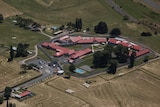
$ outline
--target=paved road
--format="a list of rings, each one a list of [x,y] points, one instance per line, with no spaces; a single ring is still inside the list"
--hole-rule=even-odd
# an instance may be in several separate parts
[[[21,65],[24,64],[25,64],[25,62],[36,57],[37,57],[38,53],[38,48],[36,44],[35,46],[35,52],[34,56],[30,57],[19,62]]]
[[[114,11],[115,10],[123,16],[127,15],[128,16],[130,21],[134,22],[138,22],[138,20],[129,14],[124,10],[121,8],[120,7],[120,6],[116,4],[113,0],[104,0],[112,7],[114,7]]]
[[[159,10],[160,12],[160,5],[155,2],[152,0],[143,0],[143,2],[144,2],[150,6]]]

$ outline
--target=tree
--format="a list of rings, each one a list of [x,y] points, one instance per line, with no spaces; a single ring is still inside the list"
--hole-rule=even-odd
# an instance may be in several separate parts
[[[143,32],[142,31],[141,36],[151,36],[153,35],[149,32]]]
[[[130,63],[128,67],[128,68],[132,68],[134,65],[134,64],[136,53],[134,50],[129,58],[130,59]]]
[[[111,53],[109,51],[105,50],[103,51],[96,51],[93,55],[93,63],[94,67],[98,68],[98,67],[102,68],[106,66],[110,60],[111,58]]]
[[[76,69],[74,64],[71,64],[69,67],[69,71],[74,72],[75,68]]]
[[[121,32],[119,28],[113,28],[111,32],[110,33],[111,36],[113,37],[117,37],[122,34],[121,33]]]
[[[107,72],[110,74],[115,74],[117,69],[118,63],[116,60],[112,60],[110,63],[110,65]]]
[[[7,100],[7,107],[16,107],[16,104],[14,103],[8,102]]]
[[[82,29],[82,19],[80,18],[76,18],[75,23],[75,27],[76,31],[78,31]]]
[[[106,23],[101,21],[102,22],[97,23],[99,24],[95,26],[94,29],[95,32],[101,34],[107,33],[108,32],[108,28]]]
[[[2,23],[4,19],[2,14],[0,14],[0,23]]]
[[[2,95],[0,95],[0,104],[2,104],[4,99],[4,96]]]
[[[16,51],[16,57],[21,57],[19,56],[24,57],[26,57],[28,54],[27,49],[29,46],[29,44],[25,44],[19,43]]]
[[[6,88],[5,86],[4,95],[5,99],[8,100],[9,100],[10,94],[11,96],[12,88],[7,86]]]
[[[121,45],[119,45],[115,48],[115,52],[114,50],[116,57],[117,55],[117,58],[118,62],[123,63],[127,62],[128,57],[129,53],[129,52],[128,48]]]
[[[10,46],[10,59],[9,57],[8,61],[13,61],[14,55],[14,51],[12,46]]]
[[[149,58],[149,57],[150,56],[146,55],[143,60],[144,63],[148,62]]]

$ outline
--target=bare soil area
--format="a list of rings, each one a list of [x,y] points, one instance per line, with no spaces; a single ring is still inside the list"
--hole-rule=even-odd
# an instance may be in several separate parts
[[[8,17],[22,14],[23,13],[19,11],[13,7],[6,3],[2,0],[0,0],[0,13],[4,15],[2,16],[6,18],[7,17]]]

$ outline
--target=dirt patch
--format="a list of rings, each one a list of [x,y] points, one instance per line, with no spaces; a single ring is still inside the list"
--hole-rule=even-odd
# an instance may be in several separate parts
[[[127,23],[128,28],[132,30],[136,30],[137,29],[137,25],[134,23]]]
[[[13,7],[4,2],[5,1],[0,0],[0,13],[4,16],[2,17],[6,17],[4,18],[17,15],[19,15],[23,13],[19,11]]]

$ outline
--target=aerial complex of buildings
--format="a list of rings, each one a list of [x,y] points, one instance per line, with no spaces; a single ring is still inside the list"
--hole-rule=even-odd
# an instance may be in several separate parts
[[[67,48],[66,46],[76,45],[81,44],[108,44],[117,45],[121,45],[128,48],[129,50],[135,50],[136,52],[136,57],[137,57],[141,56],[150,52],[150,50],[146,48],[136,44],[132,42],[130,42],[122,38],[117,38],[119,37],[114,38],[110,38],[109,37],[108,42],[106,37],[92,37],[76,36],[69,36],[67,35],[55,40],[54,40],[51,42],[45,42],[41,44],[43,48],[44,46],[45,48],[54,50],[57,52],[52,56],[59,57],[65,55],[67,58],[68,56],[68,62],[73,63],[75,59],[77,59],[83,57],[88,54],[94,52],[94,50],[89,48],[88,48],[81,50],[75,51],[77,50]],[[132,52],[132,51],[130,51],[129,54],[130,56]]]

